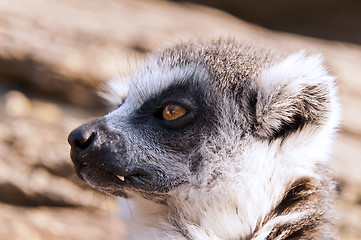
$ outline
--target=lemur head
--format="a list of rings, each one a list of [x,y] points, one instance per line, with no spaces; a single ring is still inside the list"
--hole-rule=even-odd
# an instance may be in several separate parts
[[[181,198],[190,205],[195,204],[195,194],[225,199],[237,209],[237,214],[247,216],[254,213],[243,212],[239,203],[252,204],[265,210],[274,207],[294,181],[305,176],[317,177],[318,169],[327,161],[331,135],[334,131],[337,121],[337,106],[335,100],[334,78],[329,75],[322,65],[322,59],[319,55],[307,57],[303,51],[286,57],[279,56],[271,51],[245,46],[231,40],[220,40],[206,43],[184,43],[155,54],[147,60],[143,68],[128,79],[126,85],[120,81],[110,83],[108,98],[119,107],[107,115],[79,127],[70,134],[69,141],[72,147],[71,155],[76,171],[80,177],[91,185],[110,194],[130,198],[135,195],[166,205]],[[262,206],[259,199],[268,203]]]

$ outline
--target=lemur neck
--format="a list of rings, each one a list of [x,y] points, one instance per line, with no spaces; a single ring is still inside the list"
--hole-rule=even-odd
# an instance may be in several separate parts
[[[200,239],[204,240],[217,239],[245,239],[249,240],[284,239],[301,236],[308,239],[336,239],[331,235],[333,226],[332,204],[333,198],[333,184],[326,175],[318,178],[304,177],[291,182],[286,188],[277,190],[279,198],[275,199],[267,195],[267,189],[257,189],[240,191],[240,188],[236,191],[231,188],[221,189],[217,193],[194,189],[182,189],[169,195],[165,203],[160,204],[140,197],[136,198],[139,213],[144,221],[140,224],[148,226],[154,233],[168,235],[172,232],[175,239]]]
[[[169,215],[174,226],[178,227],[183,234],[190,237],[190,239],[241,239],[251,234],[257,224],[257,220],[259,217],[257,211],[253,211],[251,206],[255,203],[251,201],[243,206],[241,206],[237,199],[229,195],[200,192],[193,192],[186,195],[182,195],[170,201],[169,209]]]
[[[232,189],[228,196],[226,191],[223,195],[199,193],[188,194],[187,198],[178,198],[173,200],[169,206],[168,213],[171,217],[171,222],[183,235],[188,236],[192,239],[244,239],[253,240],[276,239],[286,239],[300,237],[311,239],[337,239],[333,234],[333,213],[332,204],[334,193],[333,183],[325,175],[319,179],[306,177],[298,179],[289,185],[276,203],[272,205],[270,199],[249,195],[245,192],[241,195],[231,196]],[[258,192],[255,196],[260,196]]]

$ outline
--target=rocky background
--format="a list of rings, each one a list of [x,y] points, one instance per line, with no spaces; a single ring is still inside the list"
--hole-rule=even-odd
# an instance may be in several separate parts
[[[242,1],[237,5],[232,5],[232,1],[206,1],[209,5],[229,11],[238,18],[221,11],[191,3],[172,2],[157,0],[45,0],[2,0],[0,4],[0,239],[48,239],[52,240],[59,239],[89,240],[94,239],[118,239],[127,229],[117,216],[125,210],[117,209],[115,199],[86,187],[75,175],[70,162],[67,135],[76,126],[89,119],[105,114],[108,110],[94,92],[106,79],[126,75],[137,67],[148,52],[181,39],[228,36],[266,46],[270,45],[279,51],[292,52],[305,48],[311,53],[323,53],[331,72],[339,77],[340,96],[343,107],[343,122],[335,149],[334,169],[339,191],[337,206],[340,217],[340,228],[343,240],[361,239],[361,45],[360,29],[361,25],[360,4],[356,1],[330,1],[318,0],[292,4],[277,0],[273,6],[262,0],[252,4]],[[318,37],[324,40],[281,32],[272,31],[239,19],[247,19],[275,29]],[[339,40],[344,42],[326,40]]]

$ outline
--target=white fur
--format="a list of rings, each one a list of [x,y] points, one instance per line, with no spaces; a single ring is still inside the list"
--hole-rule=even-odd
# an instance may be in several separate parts
[[[201,69],[194,65],[176,66],[171,68],[168,66],[158,62],[155,60],[150,60],[147,65],[132,78],[132,84],[127,101],[131,101],[131,105],[135,107],[140,107],[146,99],[148,99],[155,94],[160,93],[161,91],[166,89],[173,84],[180,83],[186,80],[194,74],[198,76],[205,74]]]
[[[264,136],[271,133],[271,128],[278,128],[281,122],[290,122],[292,115],[296,110],[291,107],[296,108],[298,104],[294,101],[299,101],[302,96],[300,94],[305,87],[309,85],[328,84],[332,101],[336,98],[335,94],[334,77],[329,75],[323,64],[323,59],[321,55],[306,56],[305,51],[301,51],[291,55],[279,63],[262,72],[260,79],[256,83],[259,87],[258,102],[264,103],[257,106],[257,117],[262,127],[260,134]],[[331,103],[331,109],[335,110],[330,114],[333,114],[334,122],[338,122],[339,119],[335,119],[340,115],[336,101]],[[280,98],[281,98],[287,101],[275,101]],[[274,111],[274,115],[267,113]],[[273,118],[275,114],[278,118]]]
[[[125,78],[121,78],[120,77],[109,80],[104,88],[99,94],[102,98],[108,102],[113,108],[119,107],[123,102],[126,98],[128,94],[130,86],[129,79]]]
[[[285,91],[289,91],[296,92],[301,90],[305,85],[321,83],[322,81],[332,81],[333,77],[329,76],[323,65],[323,59],[322,55],[318,55],[306,56],[304,50],[302,50],[289,56],[281,62],[274,65],[268,69],[262,72],[259,83],[261,85],[262,89],[272,94],[270,90],[274,91],[281,87],[286,87]],[[325,78],[331,79],[327,80]]]
[[[277,217],[271,220],[264,226],[263,227],[261,231],[256,234],[252,240],[262,240],[266,239],[269,234],[270,234],[272,230],[275,226],[284,224],[288,223],[289,224],[293,222],[295,222],[301,218],[305,216],[304,215],[302,212],[298,212],[291,214]]]

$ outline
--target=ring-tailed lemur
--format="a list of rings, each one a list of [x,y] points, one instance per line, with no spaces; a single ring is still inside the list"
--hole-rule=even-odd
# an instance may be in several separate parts
[[[204,43],[183,43],[155,54],[147,60],[143,68],[128,79],[129,88],[121,82],[111,84],[109,98],[115,103],[122,103],[117,109],[105,116],[80,126],[70,134],[71,155],[77,174],[92,186],[105,192],[133,200],[135,205],[134,215],[140,216],[130,235],[135,239],[215,239],[240,240],[283,239],[336,239],[333,208],[334,185],[329,175],[328,165],[332,142],[339,116],[336,94],[335,79],[325,70],[321,55],[307,56],[303,51],[284,57],[269,51],[243,45],[233,40],[218,40]]]

